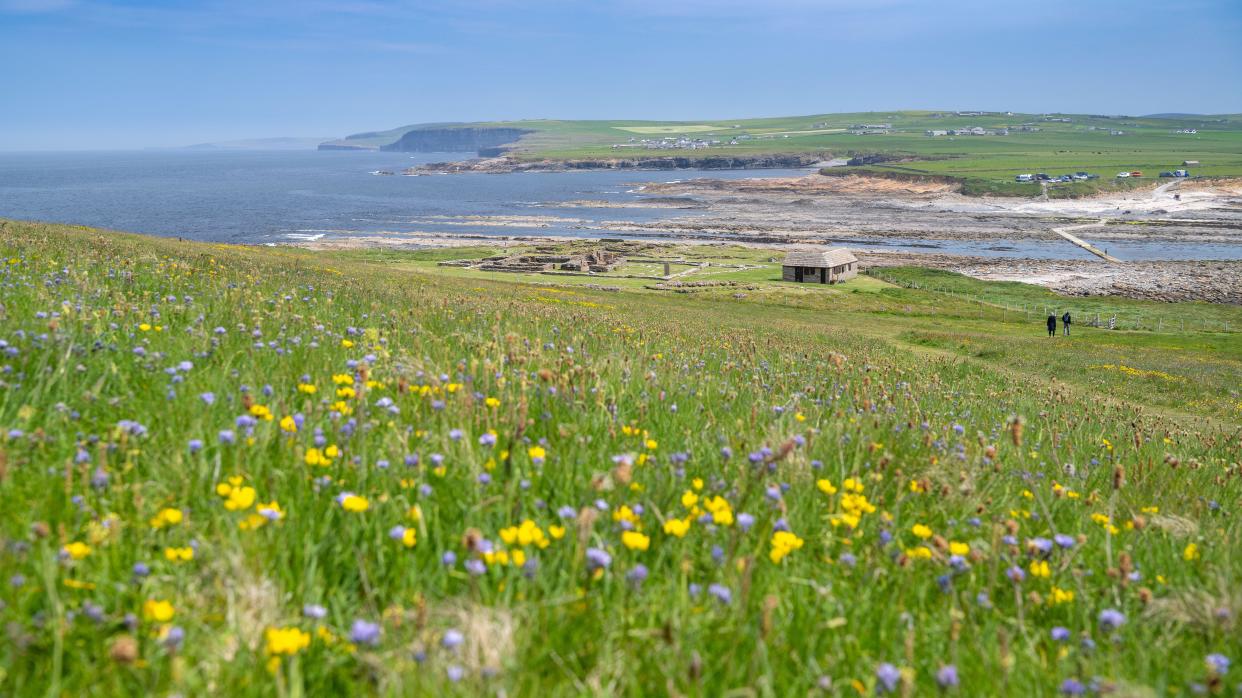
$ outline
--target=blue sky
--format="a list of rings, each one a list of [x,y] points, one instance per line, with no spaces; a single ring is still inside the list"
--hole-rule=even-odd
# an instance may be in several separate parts
[[[269,136],[335,136],[417,122],[506,118],[718,118],[906,108],[981,109],[1141,114],[1157,112],[1242,112],[1242,0],[1057,0],[924,2],[913,0],[109,0],[0,0],[0,150],[146,147]]]

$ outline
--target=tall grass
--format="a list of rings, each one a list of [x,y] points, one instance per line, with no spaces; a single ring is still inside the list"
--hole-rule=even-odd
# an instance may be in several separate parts
[[[560,289],[431,275],[301,252],[181,243],[52,226],[8,223],[0,234],[0,352],[1,619],[0,694],[446,695],[759,694],[1048,695],[1082,686],[1137,695],[1231,686],[1223,659],[1239,657],[1238,421],[1199,421],[1194,403],[1167,415],[1124,392],[1087,401],[1074,383],[1050,383],[1002,364],[899,338],[927,324],[900,311],[925,291],[840,295],[859,306],[833,312],[795,295],[738,300]],[[1162,381],[1160,375],[1098,369],[1121,380]],[[1236,379],[1239,368],[1224,361],[1214,382]],[[1213,348],[1169,351],[1214,361]]]

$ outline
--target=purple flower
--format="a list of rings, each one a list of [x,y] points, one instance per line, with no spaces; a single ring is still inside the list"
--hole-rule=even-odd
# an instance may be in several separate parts
[[[1105,609],[1099,613],[1098,619],[1101,629],[1107,632],[1115,630],[1121,627],[1126,621],[1125,615],[1119,611],[1114,609]]]
[[[956,688],[959,684],[959,678],[956,666],[949,664],[940,668],[936,675],[937,684],[943,689]]]
[[[184,630],[179,626],[172,626],[165,634],[162,640],[162,644],[170,651],[174,651],[179,650],[184,641],[185,635]]]
[[[881,693],[889,693],[895,691],[901,679],[901,673],[895,666],[889,663],[882,663],[876,668],[877,687],[877,691]]]
[[[204,392],[199,395],[199,398],[208,406],[212,405],[215,401],[215,397],[214,393],[210,392]]]
[[[450,681],[455,682],[453,683],[460,681],[464,676],[464,669],[457,665],[451,665],[446,668],[446,674]]]
[[[454,566],[457,560],[457,556],[454,552],[450,550],[443,553],[441,559],[442,565],[449,567]]]
[[[1071,634],[1068,628],[1057,626],[1051,629],[1050,634],[1052,640],[1058,642],[1064,642],[1068,640]]]
[[[449,430],[449,438],[454,441],[457,441],[461,439],[463,435],[462,429],[455,429],[457,428]]]
[[[474,576],[480,576],[486,572],[486,565],[481,559],[473,558],[466,562],[464,566],[469,573]]]
[[[720,584],[711,584],[708,588],[708,593],[719,601],[721,604],[726,605],[730,604],[732,599],[732,592],[728,587]]]
[[[589,569],[603,569],[610,566],[612,559],[610,555],[602,549],[592,547],[587,549],[586,553],[586,557]]]
[[[1060,684],[1060,692],[1065,695],[1070,696],[1079,696],[1085,694],[1086,688],[1084,684],[1077,680],[1072,678],[1067,678]]]
[[[465,638],[461,632],[455,629],[449,629],[444,635],[441,641],[442,646],[447,649],[455,649],[463,644]]]
[[[1030,548],[1042,554],[1047,554],[1052,550],[1053,543],[1050,539],[1039,537],[1027,540]]]
[[[1224,676],[1227,672],[1230,666],[1230,659],[1222,654],[1216,653],[1207,655],[1205,662],[1209,672],[1216,676]]]
[[[755,517],[748,513],[742,512],[737,517],[736,523],[741,531],[748,532],[755,522]]]
[[[857,564],[857,560],[856,556],[848,552],[843,552],[838,559],[839,563],[848,567],[853,567]]]
[[[360,619],[356,619],[351,626],[349,636],[350,642],[357,645],[366,645],[375,646],[379,644],[381,633],[381,629],[379,624]]]
[[[1074,547],[1076,540],[1074,537],[1064,534],[1056,534],[1054,537],[1054,541],[1059,547],[1068,549]]]
[[[558,508],[557,513],[561,519],[572,519],[577,516],[577,512],[575,508],[571,506],[566,505]]]
[[[627,573],[626,578],[628,581],[636,587],[641,585],[649,575],[648,568],[644,565],[639,563]]]
[[[218,435],[220,443],[225,444],[231,444],[235,443],[236,439],[234,432],[231,430],[221,430]]]
[[[1006,575],[1010,580],[1016,584],[1024,581],[1026,574],[1021,568],[1015,565],[1011,567],[1006,571]]]
[[[496,435],[491,433],[485,433],[479,437],[478,442],[481,446],[490,447],[495,445],[497,441]]]
[[[404,526],[400,525],[396,525],[389,529],[388,534],[389,538],[395,541],[401,541],[403,538],[406,530]]]
[[[312,604],[306,604],[303,608],[303,614],[305,617],[317,620],[324,618],[327,614],[327,610],[323,606]]]

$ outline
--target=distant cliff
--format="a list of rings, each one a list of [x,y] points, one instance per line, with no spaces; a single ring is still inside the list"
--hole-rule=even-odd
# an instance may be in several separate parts
[[[490,155],[498,154],[503,146],[513,143],[532,130],[504,127],[460,127],[458,128],[427,128],[408,131],[393,143],[381,146],[380,150],[403,152],[451,152],[484,151]]]

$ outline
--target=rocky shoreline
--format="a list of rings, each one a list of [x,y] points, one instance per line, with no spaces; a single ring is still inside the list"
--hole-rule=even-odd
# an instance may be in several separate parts
[[[689,169],[701,170],[790,169],[824,166],[830,162],[828,153],[813,154],[766,155],[756,156],[716,156],[696,157],[672,156],[609,158],[524,160],[508,155],[420,165],[406,169],[402,174],[411,175],[484,173],[493,174],[520,172],[556,172],[590,170],[642,170],[665,171]]]

